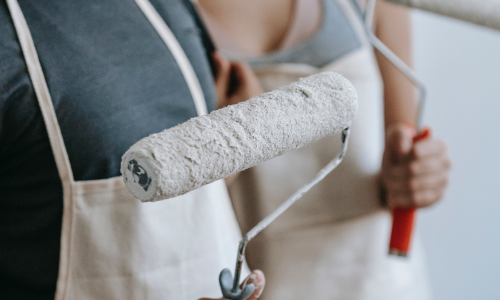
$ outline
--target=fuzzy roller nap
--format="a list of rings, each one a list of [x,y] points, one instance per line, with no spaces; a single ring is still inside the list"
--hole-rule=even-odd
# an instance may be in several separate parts
[[[443,15],[495,29],[500,30],[500,0],[385,0],[387,1],[424,10],[442,15]]]
[[[251,167],[317,140],[325,136],[335,134],[349,126],[357,111],[357,94],[351,83],[341,75],[331,72],[326,72],[307,77],[289,85],[253,98],[247,101],[215,111],[208,115],[197,117],[177,126],[140,140],[125,153],[122,159],[121,170],[125,183],[134,196],[142,201],[157,201],[181,195],[205,185]]]

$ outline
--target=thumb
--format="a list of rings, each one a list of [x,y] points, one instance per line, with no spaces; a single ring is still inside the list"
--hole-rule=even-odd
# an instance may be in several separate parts
[[[409,155],[413,145],[413,138],[415,134],[415,130],[409,125],[402,123],[392,124],[387,130],[386,135],[386,150],[390,156],[391,160],[395,162],[399,162]]]
[[[263,272],[259,270],[254,270],[241,285],[242,287],[245,286],[249,284],[253,284],[255,287],[255,289],[251,295],[246,299],[249,300],[255,300],[259,298],[263,291],[265,284],[265,278]]]

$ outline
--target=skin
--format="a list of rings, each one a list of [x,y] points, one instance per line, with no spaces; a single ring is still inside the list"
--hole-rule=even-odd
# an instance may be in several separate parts
[[[259,298],[263,291],[265,284],[265,278],[263,272],[259,270],[254,270],[243,282],[240,286],[241,287],[242,287],[247,284],[254,284],[255,286],[255,290],[253,293],[247,300],[255,300]],[[203,298],[198,300],[226,300],[228,299],[222,298],[218,299],[207,298]]]
[[[413,127],[404,124],[396,123],[389,126],[386,132],[386,145],[383,158],[381,174],[386,196],[386,201],[390,207],[426,207],[435,203],[443,197],[448,182],[451,163],[449,158],[446,144],[443,141],[431,138],[413,143],[412,139],[415,134]]]
[[[388,207],[425,207],[434,204],[443,197],[448,182],[451,163],[445,142],[432,137],[413,143],[414,132],[411,127],[416,122],[417,110],[413,96],[414,90],[413,84],[407,79],[380,54],[375,53],[384,84],[384,105],[386,140],[381,173],[381,182]],[[233,41],[257,54],[262,54],[275,50],[280,43],[291,21],[293,9],[294,0],[256,0],[252,1],[234,0],[200,0],[198,5]],[[375,30],[378,37],[383,42],[407,64],[411,66],[411,31],[409,10],[383,1],[377,1],[375,16]],[[234,96],[230,103],[246,99],[248,94],[253,94],[248,89],[255,88],[247,85],[242,96],[237,101]],[[250,76],[249,81],[254,81],[250,72],[245,71],[245,75]]]
[[[417,109],[413,94],[414,90],[411,82],[407,79],[380,54],[376,53],[377,58],[384,84],[384,109],[386,136],[385,148],[382,163],[381,180],[386,202],[391,208],[398,207],[414,207],[418,208],[430,206],[442,199],[448,183],[451,164],[446,143],[442,140],[432,137],[413,143],[413,138],[416,133],[414,129],[417,115]],[[409,10],[383,1],[377,1],[375,16],[375,28],[377,36],[397,55],[407,64],[411,65],[411,31]]]
[[[449,180],[451,162],[445,141],[432,137],[414,142],[417,108],[414,99],[414,88],[412,83],[408,80],[379,53],[375,53],[384,85],[384,101],[385,145],[380,178],[385,201],[389,207],[413,207],[418,208],[430,206],[442,199]],[[257,55],[275,51],[280,44],[292,19],[294,0],[255,0],[251,1],[241,0],[199,0],[198,5],[239,47],[244,47]],[[248,65],[244,63],[229,61],[217,54],[213,57],[217,67],[215,83],[220,107],[244,101],[263,92],[255,76]],[[410,15],[407,9],[378,0],[375,13],[375,31],[380,40],[406,63],[411,66],[411,29]],[[261,271],[257,277],[263,289],[265,280]],[[257,289],[249,300],[257,299],[262,290]],[[228,185],[234,180],[234,176],[226,179]]]
[[[242,0],[199,0],[197,4],[205,14],[209,15],[217,26],[238,45],[257,55],[264,54],[273,51],[278,47],[292,20],[295,1],[291,0],[254,0],[250,1]]]
[[[216,71],[215,84],[218,101],[218,108],[220,108],[247,100],[263,93],[263,91],[259,84],[257,79],[251,68],[247,63],[228,60],[216,52],[213,56],[213,60],[215,64]]]

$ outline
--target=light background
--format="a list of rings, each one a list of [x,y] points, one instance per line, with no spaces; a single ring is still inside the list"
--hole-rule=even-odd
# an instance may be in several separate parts
[[[500,300],[500,32],[487,29],[423,12],[413,12],[414,32],[414,56],[415,68],[428,87],[428,103],[425,109],[424,123],[431,126],[435,135],[447,140],[453,162],[450,186],[444,201],[433,208],[423,210],[419,213],[417,226],[426,248],[431,282],[436,300]]]

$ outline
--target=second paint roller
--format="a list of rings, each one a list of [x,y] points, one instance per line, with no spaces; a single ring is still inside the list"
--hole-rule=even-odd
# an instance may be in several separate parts
[[[500,0],[385,0],[387,1],[423,10],[461,20],[483,26],[495,29],[500,30]]]
[[[386,1],[419,9],[473,23],[478,25],[500,30],[500,0],[386,0]],[[420,132],[415,136],[414,141],[425,139],[430,135],[429,129],[424,129],[421,127],[422,117],[422,109],[426,95],[425,86],[415,73],[374,35],[372,26],[376,0],[369,0],[367,6],[367,11],[365,15],[365,23],[367,35],[372,45],[378,50],[395,66],[408,78],[415,83],[419,90],[419,113],[416,129]],[[410,246],[414,220],[415,209],[411,208],[398,208],[393,210],[393,223],[389,248],[389,253],[400,256],[407,256]]]

